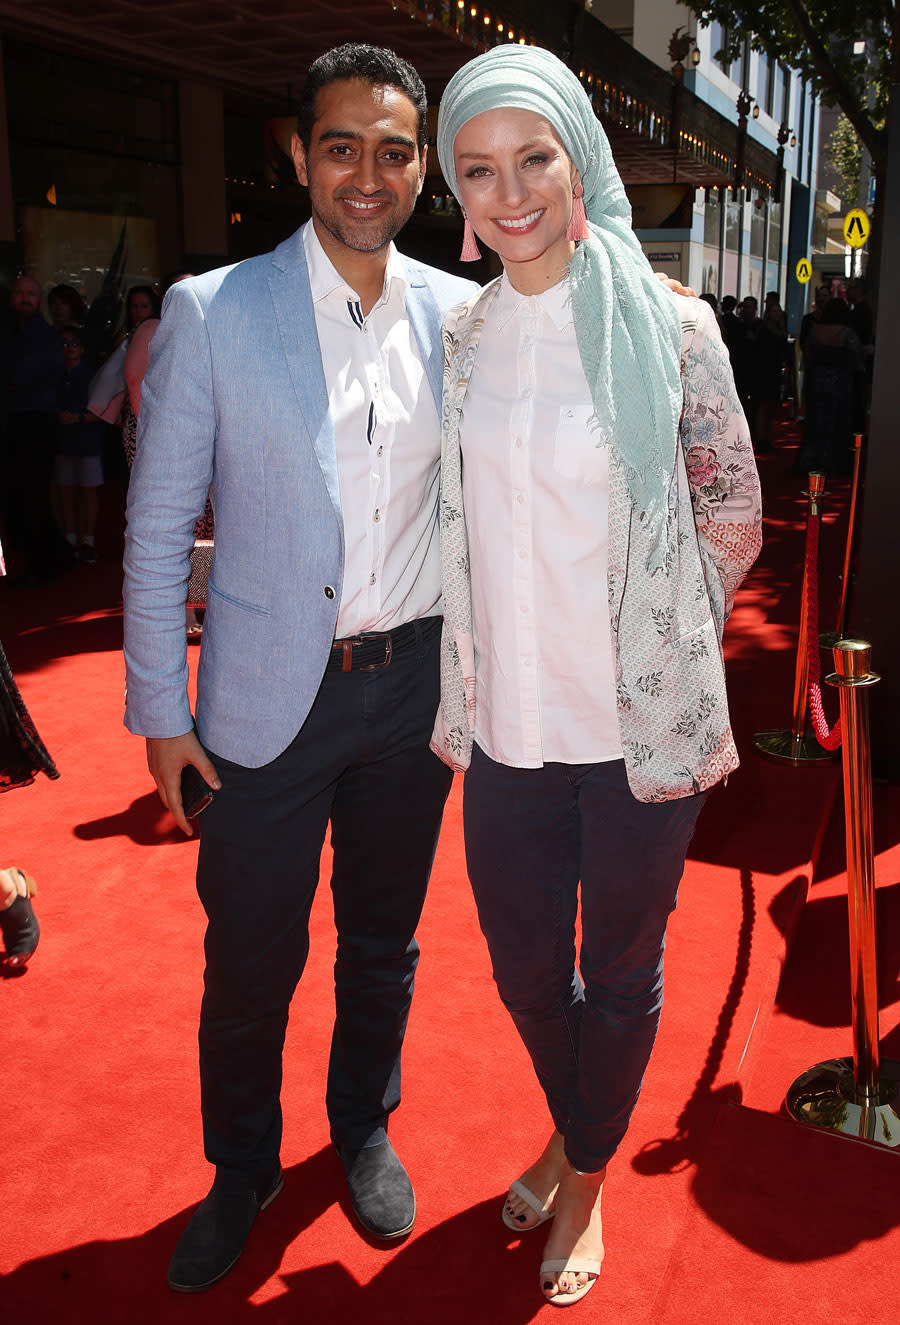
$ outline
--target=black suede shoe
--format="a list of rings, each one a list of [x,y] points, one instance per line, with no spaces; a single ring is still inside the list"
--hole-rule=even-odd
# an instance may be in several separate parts
[[[12,905],[0,912],[0,930],[2,934],[5,951],[5,959],[2,963],[7,973],[22,973],[38,944],[40,933],[38,921],[28,897],[17,896]]]
[[[239,1259],[258,1213],[269,1205],[282,1190],[285,1183],[280,1165],[274,1177],[255,1188],[243,1191],[230,1189],[217,1178],[206,1198],[201,1202],[176,1246],[168,1271],[168,1285],[173,1290],[186,1293],[203,1291],[223,1278]]]
[[[415,1196],[410,1180],[389,1139],[385,1139],[380,1145],[356,1151],[339,1145],[338,1152],[345,1170],[352,1207],[359,1222],[367,1232],[379,1238],[392,1239],[404,1236],[410,1232],[415,1222],[416,1208]]]

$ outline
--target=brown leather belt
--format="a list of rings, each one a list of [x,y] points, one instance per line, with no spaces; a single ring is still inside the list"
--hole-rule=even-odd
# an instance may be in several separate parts
[[[404,624],[389,632],[367,632],[357,636],[334,640],[325,670],[348,672],[360,670],[377,670],[389,665],[394,655],[407,649],[416,642],[418,637],[425,638],[441,621],[440,617],[435,616]]]

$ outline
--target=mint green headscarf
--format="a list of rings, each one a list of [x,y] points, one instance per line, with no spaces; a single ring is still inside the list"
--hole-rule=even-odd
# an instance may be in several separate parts
[[[569,271],[575,333],[594,408],[595,423],[603,438],[620,456],[639,518],[648,524],[652,536],[651,571],[663,566],[665,558],[668,496],[674,475],[682,401],[680,373],[681,325],[675,297],[656,279],[631,228],[631,210],[605,134],[576,75],[551,53],[541,48],[509,44],[496,47],[465,65],[449,82],[440,104],[436,148],[444,177],[458,199],[459,190],[453,154],[454,139],[465,123],[484,111],[509,107],[536,112],[552,125],[581,175],[590,236],[578,245]]]

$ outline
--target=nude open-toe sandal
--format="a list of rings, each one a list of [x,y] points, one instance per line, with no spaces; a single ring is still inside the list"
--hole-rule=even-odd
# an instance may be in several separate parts
[[[540,1272],[543,1287],[544,1274],[550,1273],[556,1277],[563,1272],[567,1271],[574,1274],[587,1273],[594,1276],[586,1284],[572,1292],[561,1292],[545,1299],[552,1305],[562,1307],[572,1305],[580,1300],[593,1288],[602,1269],[602,1261],[592,1259],[570,1259],[563,1258],[546,1260],[541,1263]]]
[[[553,1218],[555,1214],[555,1210],[542,1202],[521,1180],[517,1179],[510,1183],[509,1192],[519,1197],[534,1213],[537,1217],[533,1223],[523,1224],[507,1211],[508,1196],[504,1201],[501,1218],[505,1226],[516,1232],[530,1231]],[[550,1200],[555,1194],[555,1189],[551,1195]]]

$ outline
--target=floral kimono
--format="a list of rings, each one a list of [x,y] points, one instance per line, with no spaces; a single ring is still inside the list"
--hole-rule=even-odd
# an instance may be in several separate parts
[[[748,428],[736,394],[729,358],[710,307],[701,300],[678,300],[682,323],[683,410],[674,472],[669,492],[665,555],[660,569],[651,574],[652,550],[646,525],[628,489],[622,461],[611,445],[608,526],[608,601],[615,656],[619,729],[630,789],[639,801],[663,801],[691,795],[713,786],[737,767],[738,757],[729,720],[721,637],[737,589],[762,546],[760,489]],[[496,281],[449,313],[443,331],[445,354],[440,515],[444,609],[441,669],[442,696],[431,745],[440,758],[459,771],[469,766],[475,724],[475,662],[467,533],[463,505],[459,424],[486,312],[500,285]]]

